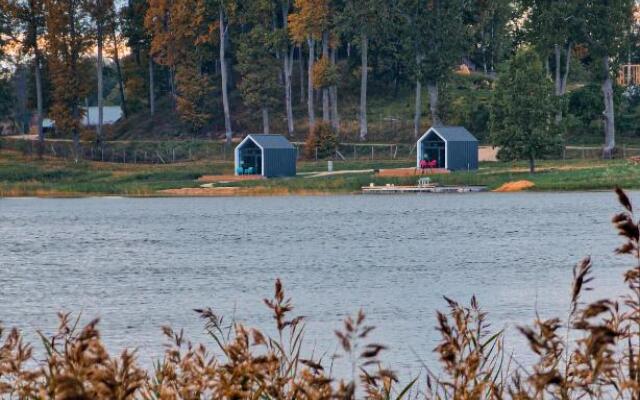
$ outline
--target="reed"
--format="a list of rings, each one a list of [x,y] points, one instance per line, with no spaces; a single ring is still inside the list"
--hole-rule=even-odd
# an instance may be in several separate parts
[[[388,349],[383,345],[370,341],[369,337],[374,328],[368,324],[364,311],[345,319],[342,328],[335,332],[339,345],[339,356],[351,366],[351,376],[334,376],[331,371],[334,357],[327,359],[304,355],[305,318],[294,313],[294,307],[281,282],[276,280],[273,297],[264,301],[275,322],[275,335],[238,323],[228,323],[212,309],[194,310],[201,319],[211,340],[209,344],[193,344],[184,334],[169,327],[162,327],[166,340],[166,353],[149,371],[137,365],[135,352],[125,351],[118,355],[109,354],[100,337],[97,319],[82,327],[70,314],[60,314],[58,332],[50,337],[41,336],[44,357],[34,356],[34,347],[24,341],[18,329],[0,330],[0,398],[76,400],[92,399],[193,400],[207,399],[240,400],[296,399],[325,400],[365,398],[375,400],[408,399],[513,400],[574,399],[640,399],[640,226],[629,198],[622,190],[616,189],[623,211],[615,215],[613,223],[624,242],[615,251],[633,260],[623,277],[628,290],[619,297],[584,302],[582,294],[593,288],[592,261],[587,257],[574,267],[569,307],[565,315],[547,319],[537,318],[531,325],[518,327],[537,359],[531,365],[522,365],[506,353],[503,331],[492,332],[485,313],[474,296],[467,306],[446,297],[447,311],[437,313],[436,327],[442,338],[434,351],[440,363],[439,373],[429,372],[402,385],[393,371],[382,364],[380,355]]]

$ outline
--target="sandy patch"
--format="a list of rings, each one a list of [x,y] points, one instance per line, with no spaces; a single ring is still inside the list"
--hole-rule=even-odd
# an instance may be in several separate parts
[[[535,186],[533,182],[526,180],[522,180],[518,181],[508,182],[493,191],[497,192],[517,192],[529,189]]]

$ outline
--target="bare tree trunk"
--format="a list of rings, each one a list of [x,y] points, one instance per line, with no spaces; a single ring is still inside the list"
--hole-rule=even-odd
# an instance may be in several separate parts
[[[555,95],[560,97],[561,93],[561,86],[562,88],[561,77],[561,49],[559,45],[555,43],[554,47],[555,63],[555,76],[554,80],[555,86]]]
[[[270,134],[269,119],[269,112],[267,108],[263,106],[262,111],[263,129],[263,133],[266,134]]]
[[[168,70],[169,74],[169,82],[171,97],[171,105],[173,110],[177,109],[176,108],[177,92],[176,88],[175,75],[175,65],[171,66],[170,66]]]
[[[285,102],[287,121],[288,134],[291,136],[294,132],[294,124],[292,104],[292,81],[293,60],[295,47],[287,45],[287,50],[284,56],[284,72],[285,94]],[[289,1],[284,1],[282,4],[282,23],[285,34],[288,34],[288,25]]]
[[[232,131],[228,93],[228,72],[226,62],[226,39],[228,26],[225,26],[224,15],[224,11],[221,5],[219,12],[220,55],[221,80],[223,105],[225,125],[225,137],[227,146],[232,144]]]
[[[104,83],[103,82],[103,45],[104,39],[103,28],[103,22],[100,20],[97,21],[97,96],[98,118],[96,129],[96,148],[101,149],[103,140],[102,136],[103,124],[103,109],[104,105],[103,90]]]
[[[284,59],[285,102],[286,108],[287,122],[288,134],[293,136],[294,130],[294,121],[292,105],[292,80],[291,82],[292,74],[293,62],[294,48],[290,48],[288,54],[285,54]]]
[[[149,80],[149,99],[150,115],[153,117],[155,113],[155,99],[154,78],[154,74],[153,59],[150,54],[148,57]]]
[[[557,44],[554,45],[555,65],[555,75],[554,79],[555,89],[555,96],[558,97],[562,96],[561,91],[562,91],[561,64],[562,66],[561,47]],[[555,121],[558,126],[561,122],[563,117],[562,114],[562,109],[558,108],[557,113],[556,111]]]
[[[304,103],[306,98],[305,95],[305,87],[304,64],[304,58],[303,53],[302,46],[298,46],[299,63],[298,64],[299,69],[300,87],[300,103],[302,104]]]
[[[307,91],[308,121],[309,129],[311,130],[315,124],[314,95],[313,83],[312,76],[312,72],[314,63],[315,51],[315,40],[309,37],[308,42],[309,50],[307,78]]]
[[[38,156],[41,160],[44,154],[45,140],[43,126],[43,104],[42,85],[40,63],[40,52],[38,48],[37,39],[34,50],[35,55],[34,66],[36,93],[37,115],[37,123],[38,145]]]
[[[114,46],[114,55],[113,59],[116,66],[116,70],[118,79],[119,92],[121,104],[122,111],[125,118],[129,117],[128,116],[128,112],[124,88],[124,80],[123,76],[119,57],[119,53],[118,44],[115,25],[112,28],[112,38]]]
[[[439,92],[437,82],[427,82],[427,88],[429,95],[429,104],[432,122],[432,126],[441,126],[441,121],[439,115],[438,105],[439,99]]]
[[[360,102],[360,113],[359,117],[360,131],[359,136],[361,140],[365,140],[368,134],[367,113],[367,91],[368,69],[368,37],[363,34],[361,40],[361,79]]]
[[[323,122],[330,122],[329,96],[329,91],[328,87],[322,87],[322,98]],[[322,42],[323,40],[322,47],[322,58],[325,63],[329,58],[329,32],[324,30],[323,35]]]
[[[612,158],[615,145],[615,115],[614,110],[613,87],[608,56],[604,56],[603,61],[604,72],[605,74],[602,84],[602,89],[605,109],[603,114],[604,124],[605,141],[603,149],[603,158],[607,159]]]
[[[572,50],[573,45],[570,41],[567,45],[566,49],[565,68],[564,75],[562,79],[561,90],[561,95],[565,95],[567,91],[568,75],[569,77]]]
[[[529,157],[529,170],[531,174],[534,174],[535,172],[535,158],[533,154],[530,154]]]
[[[420,135],[421,131],[420,130],[421,126],[420,121],[421,123],[422,105],[422,95],[421,97],[422,88],[420,80],[416,78],[416,90],[415,104],[414,127],[414,137],[416,138]]]
[[[339,133],[340,127],[340,122],[338,110],[338,89],[336,84],[334,83],[330,88],[331,115],[331,120],[332,126],[337,133]],[[331,53],[331,62],[334,69],[336,65],[336,50],[332,48]]]

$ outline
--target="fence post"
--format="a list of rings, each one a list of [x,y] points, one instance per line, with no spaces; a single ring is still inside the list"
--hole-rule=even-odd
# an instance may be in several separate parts
[[[374,158],[374,147],[372,144],[371,149],[371,159],[373,162]]]
[[[172,148],[172,163],[175,163],[175,148],[176,147]]]
[[[126,163],[126,149],[123,149],[123,163],[127,164]]]

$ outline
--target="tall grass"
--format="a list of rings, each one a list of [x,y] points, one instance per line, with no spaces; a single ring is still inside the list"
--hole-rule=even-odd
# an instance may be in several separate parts
[[[491,332],[486,315],[474,296],[467,306],[446,297],[447,311],[437,313],[436,327],[442,338],[434,351],[440,363],[440,373],[427,372],[425,377],[400,384],[393,371],[383,366],[380,357],[386,346],[368,340],[373,328],[362,311],[344,321],[342,328],[335,332],[339,345],[339,355],[350,365],[350,374],[338,377],[331,374],[333,359],[304,355],[305,318],[296,314],[280,280],[276,281],[273,297],[264,301],[275,323],[274,335],[237,323],[228,323],[212,309],[195,309],[211,339],[209,344],[193,344],[184,333],[165,326],[166,352],[150,371],[145,371],[136,363],[136,353],[125,351],[118,355],[109,354],[100,337],[97,319],[82,327],[68,314],[60,314],[58,332],[49,338],[41,335],[45,358],[34,357],[34,346],[24,342],[19,330],[0,331],[0,398],[77,400],[90,399],[161,399],[165,400],[192,399],[301,399],[318,400],[366,398],[375,400],[398,399],[458,399],[462,400],[499,399],[640,399],[640,226],[626,193],[618,189],[617,194],[623,209],[612,220],[624,242],[615,252],[634,260],[623,277],[629,291],[619,296],[591,302],[582,301],[582,294],[593,287],[591,259],[585,258],[574,267],[570,303],[565,315],[549,319],[537,318],[531,325],[518,327],[538,359],[530,365],[521,365],[506,353],[502,332]]]

